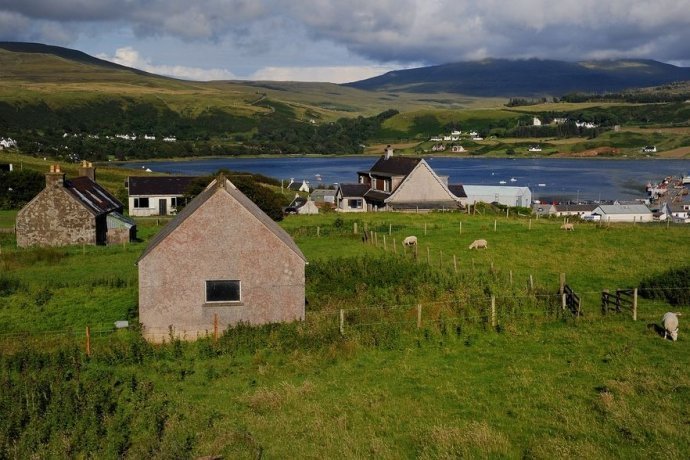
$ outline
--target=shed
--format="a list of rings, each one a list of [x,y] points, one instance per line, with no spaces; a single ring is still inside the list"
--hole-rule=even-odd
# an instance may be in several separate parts
[[[612,205],[600,205],[591,213],[594,215],[601,215],[601,222],[651,222],[653,219],[653,215],[649,208],[643,204],[614,204]]]
[[[213,331],[215,321],[220,331],[241,321],[255,325],[268,323],[303,320],[305,312],[305,257],[289,235],[221,174],[154,237],[138,261],[139,277],[139,317],[144,329],[144,335],[149,341],[162,342],[172,335],[189,341]]]

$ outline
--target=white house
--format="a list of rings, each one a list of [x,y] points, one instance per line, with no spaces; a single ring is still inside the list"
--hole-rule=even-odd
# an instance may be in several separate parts
[[[184,196],[190,184],[197,178],[192,176],[131,176],[127,178],[128,200],[128,210],[130,216],[139,216],[172,215],[176,213],[178,208],[184,205]]]
[[[600,215],[602,222],[649,222],[653,221],[653,215],[649,208],[643,204],[627,204],[625,205],[617,204],[611,205],[600,205],[592,211],[592,215]]]
[[[459,130],[454,130],[451,132],[451,136],[459,136],[461,135],[461,131]]]
[[[11,138],[7,138],[7,139],[3,137],[4,138],[0,138],[0,150],[13,148],[17,148],[17,141]]]
[[[542,126],[542,123],[540,119],[536,117],[533,117],[533,126]]]

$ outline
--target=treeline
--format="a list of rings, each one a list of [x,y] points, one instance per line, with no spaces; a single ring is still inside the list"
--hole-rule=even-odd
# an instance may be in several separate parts
[[[38,172],[30,170],[16,170],[11,172],[0,170],[0,210],[19,209],[31,200],[39,192],[45,187],[45,179],[44,175]]]
[[[114,157],[118,160],[202,156],[214,156],[271,153],[313,153],[350,154],[362,152],[364,144],[376,134],[385,120],[399,112],[391,109],[373,117],[344,118],[332,123],[318,124],[298,120],[292,108],[279,102],[263,99],[258,105],[269,109],[270,113],[254,117],[237,116],[216,108],[210,108],[196,115],[175,112],[163,104],[122,98],[95,100],[87,103],[59,108],[53,108],[42,102],[18,105],[0,101],[0,134],[16,139],[24,152],[77,162],[82,159],[103,161]],[[138,137],[134,140],[115,138],[117,134],[134,134]],[[176,142],[163,142],[165,136],[175,136]],[[144,139],[143,135],[155,136],[156,140]]]

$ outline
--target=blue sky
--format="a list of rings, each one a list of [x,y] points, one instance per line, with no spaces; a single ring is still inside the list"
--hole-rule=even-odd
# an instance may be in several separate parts
[[[78,49],[92,55],[151,72],[195,80],[226,79],[282,80],[347,82],[382,74],[388,70],[487,58],[536,58],[570,60],[625,58],[647,58],[690,67],[690,0],[559,0],[468,1],[464,0],[291,0],[0,0],[0,40],[37,42]]]

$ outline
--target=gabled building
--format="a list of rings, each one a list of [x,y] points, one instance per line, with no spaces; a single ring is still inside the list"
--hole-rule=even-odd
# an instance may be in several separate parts
[[[601,222],[649,222],[653,221],[653,215],[649,208],[643,204],[615,204],[611,205],[599,205],[591,214],[601,216]]]
[[[129,176],[126,183],[128,191],[128,205],[129,215],[142,217],[147,216],[159,216],[174,215],[179,207],[184,206],[184,196],[188,188],[197,177],[189,176]]]
[[[216,325],[220,331],[241,322],[255,325],[305,319],[305,257],[290,236],[221,174],[153,238],[138,261],[139,277],[139,319],[143,326],[143,334],[148,340],[159,342],[175,337],[190,340],[211,333]]]
[[[285,208],[285,214],[297,214],[301,215],[314,214],[319,214],[319,209],[316,204],[311,198],[307,198],[296,195],[292,202]]]
[[[16,233],[18,247],[39,246],[58,246],[87,244],[91,245],[116,244],[129,241],[136,237],[136,227],[133,221],[122,215],[124,205],[95,181],[95,169],[91,163],[83,162],[79,172],[80,176],[67,180],[59,165],[52,165],[46,176],[46,187],[23,208],[18,212],[16,220]]]
[[[521,207],[530,207],[532,203],[532,197],[531,190],[527,187],[500,186],[484,185],[464,185],[464,190],[467,197],[466,203],[472,205],[478,202],[491,203],[496,203],[512,207],[518,206]]]
[[[336,197],[337,209],[341,211],[350,211],[403,210],[456,209],[461,206],[460,202],[448,189],[447,177],[441,177],[436,174],[424,159],[408,157],[395,157],[390,147],[369,170],[358,172],[358,188],[351,187],[352,184],[342,184]]]

